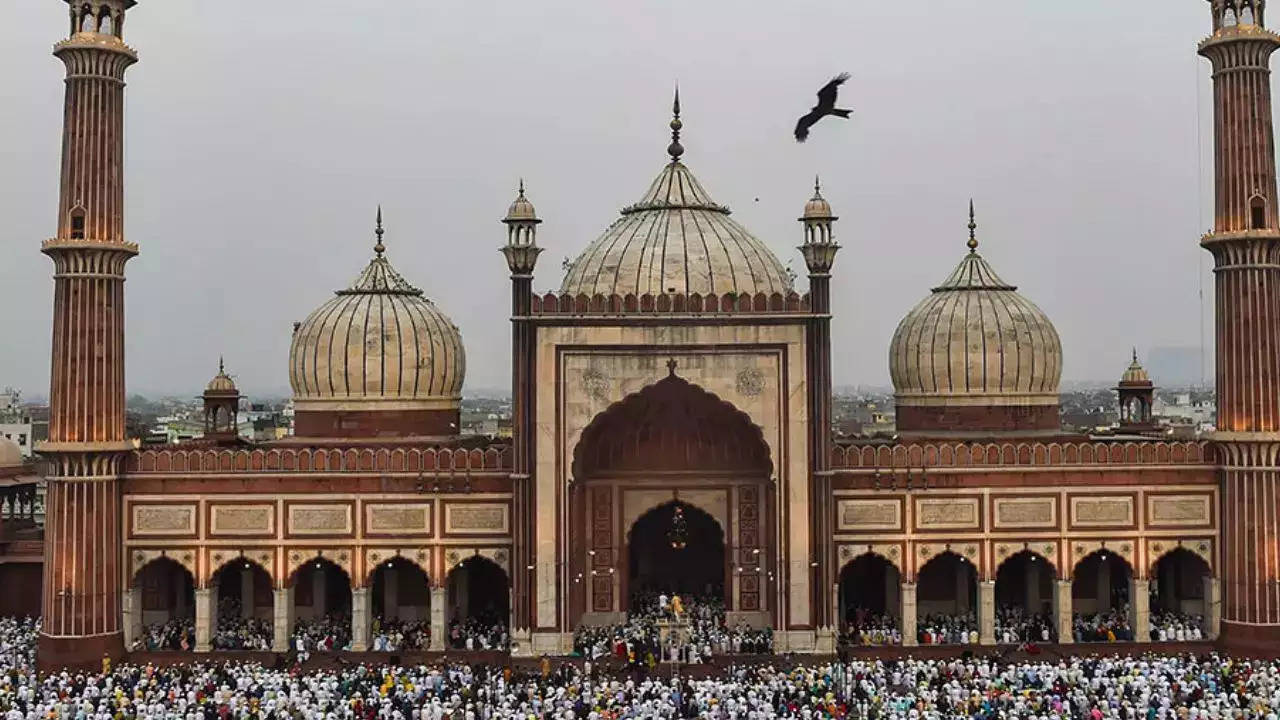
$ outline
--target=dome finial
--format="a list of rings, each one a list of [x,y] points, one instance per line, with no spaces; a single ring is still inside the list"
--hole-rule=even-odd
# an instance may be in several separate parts
[[[969,221],[968,225],[969,233],[969,238],[966,244],[971,252],[976,252],[978,245],[976,238],[976,229],[977,225],[975,219],[974,203],[972,197],[969,202]]]
[[[680,119],[680,105],[678,83],[675,89],[673,104],[673,118],[670,123],[670,127],[672,131],[672,141],[668,148],[668,152],[671,157],[673,162],[678,162],[680,157],[684,154],[684,149],[680,142],[680,131],[682,128],[682,122]]]
[[[524,191],[525,193],[523,177],[520,177],[518,184],[518,196],[522,198],[524,197]]]
[[[380,203],[377,208],[375,233],[377,240],[374,248],[377,256],[380,258],[385,251],[385,247],[382,240],[384,232],[382,224],[382,211]]]
[[[815,197],[821,197],[820,192],[820,176],[815,173],[815,182],[814,186],[815,192]]]
[[[1136,352],[1136,345],[1132,350],[1132,361],[1135,366],[1138,362],[1138,360]]]
[[[219,362],[219,373],[220,375],[225,373],[224,357],[220,353]]]

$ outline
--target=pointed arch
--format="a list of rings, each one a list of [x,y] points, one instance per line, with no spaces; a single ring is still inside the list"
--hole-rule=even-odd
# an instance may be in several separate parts
[[[638,471],[687,470],[753,472],[768,477],[774,470],[769,448],[761,429],[743,412],[714,394],[676,375],[673,368],[668,376],[610,405],[587,425],[574,449],[573,478],[580,478]]]

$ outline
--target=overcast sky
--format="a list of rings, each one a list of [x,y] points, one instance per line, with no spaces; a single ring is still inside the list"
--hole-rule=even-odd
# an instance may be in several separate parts
[[[522,175],[543,222],[536,288],[559,287],[562,259],[575,256],[644,190],[665,161],[672,85],[681,87],[687,163],[712,195],[802,276],[799,215],[817,172],[840,219],[833,285],[835,381],[888,385],[887,347],[897,322],[962,258],[967,202],[975,197],[983,252],[999,273],[1049,314],[1063,339],[1066,380],[1116,379],[1127,363],[1130,346],[1200,345],[1201,285],[1213,282],[1198,236],[1210,224],[1212,146],[1208,64],[1194,54],[1211,21],[1204,0],[1108,0],[749,1],[399,0],[142,0],[129,14],[125,37],[142,58],[128,73],[126,128],[127,236],[142,248],[127,270],[129,392],[196,394],[213,373],[220,353],[246,392],[285,394],[290,327],[350,281],[370,258],[375,204],[384,205],[389,259],[457,322],[467,346],[468,389],[509,386],[509,287],[499,222]],[[51,263],[37,249],[55,228],[64,66],[49,51],[66,32],[66,6],[54,0],[5,0],[0,15],[0,168],[1,292],[0,382],[39,396],[47,393],[52,292]],[[826,120],[803,146],[790,139],[792,127],[826,79],[844,69],[853,74],[840,99],[857,110],[851,121]]]

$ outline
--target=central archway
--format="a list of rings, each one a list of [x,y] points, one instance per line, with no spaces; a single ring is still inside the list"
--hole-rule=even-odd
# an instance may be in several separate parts
[[[572,456],[573,482],[569,489],[570,522],[575,530],[569,534],[570,623],[614,623],[628,610],[637,592],[667,589],[698,595],[710,593],[722,598],[730,619],[762,624],[772,622],[774,511],[771,457],[761,429],[745,413],[706,390],[678,376],[672,364],[666,377],[619,401],[595,417],[583,431]],[[678,508],[689,539],[684,549],[671,548],[669,532]]]
[[[648,511],[633,524],[628,537],[628,609],[635,609],[646,597],[662,593],[707,599],[714,598],[725,600],[726,581],[728,574],[723,530],[713,517],[696,507],[676,500]]]

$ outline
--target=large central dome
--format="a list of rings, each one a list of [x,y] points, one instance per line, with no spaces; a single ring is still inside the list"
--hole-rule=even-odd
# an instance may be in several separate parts
[[[621,210],[621,217],[582,252],[569,268],[561,288],[561,293],[593,295],[657,295],[665,293],[713,295],[791,293],[793,283],[787,270],[763,243],[730,217],[730,209],[716,203],[680,159],[684,149],[679,142],[679,102],[677,96],[672,126],[674,138],[669,149],[671,159],[638,202]]]

